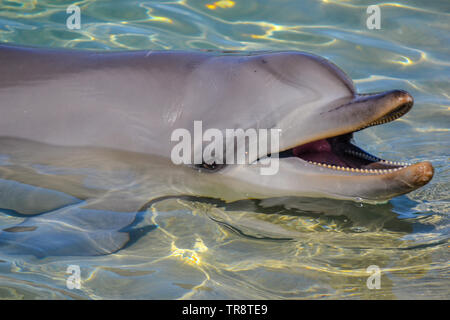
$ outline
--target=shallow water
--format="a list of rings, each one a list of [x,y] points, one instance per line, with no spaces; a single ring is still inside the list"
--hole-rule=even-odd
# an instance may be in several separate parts
[[[373,92],[396,88],[408,90],[415,97],[415,107],[408,115],[388,125],[369,128],[356,135],[356,141],[368,151],[387,159],[412,162],[430,160],[435,168],[434,179],[423,188],[380,205],[322,199],[292,198],[238,201],[226,204],[213,199],[191,198],[164,198],[140,210],[139,214],[122,210],[146,189],[159,190],[158,179],[136,169],[138,165],[102,154],[80,156],[79,150],[70,154],[35,146],[33,157],[23,157],[0,150],[1,202],[37,203],[33,210],[46,213],[28,219],[5,207],[0,214],[0,229],[9,229],[10,242],[18,241],[27,244],[20,255],[10,246],[0,251],[0,299],[70,298],[245,299],[274,298],[408,298],[449,298],[449,227],[450,73],[450,1],[403,1],[381,4],[381,30],[366,29],[366,9],[373,1],[251,1],[96,1],[90,0],[77,2],[81,8],[81,30],[66,29],[66,9],[73,1],[0,1],[0,41],[20,44],[91,49],[166,49],[261,50],[299,50],[312,52],[329,58],[351,76],[360,92]],[[71,289],[66,286],[68,265],[79,265],[81,272],[81,289]],[[59,190],[69,190],[81,199],[88,194],[98,197],[100,205],[93,209],[85,209],[83,200],[47,190],[53,188]],[[381,270],[381,289],[368,289],[366,282],[369,275],[366,270],[370,265],[377,265]],[[38,202],[29,197],[25,178],[45,181],[47,189],[33,190]],[[117,192],[118,185],[129,185],[125,191]],[[93,158],[106,160],[100,163],[85,161]],[[54,159],[46,159],[45,154],[60,155]],[[62,250],[55,249],[57,243],[63,243]],[[81,182],[85,189],[77,189]]]

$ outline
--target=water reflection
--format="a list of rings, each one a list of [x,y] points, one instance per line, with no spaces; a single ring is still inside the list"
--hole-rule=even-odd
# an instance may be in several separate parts
[[[368,150],[386,158],[402,161],[431,160],[437,172],[429,185],[385,204],[371,205],[322,199],[282,198],[225,203],[218,199],[181,196],[162,198],[170,190],[183,188],[175,185],[162,186],[163,177],[146,175],[147,170],[158,171],[158,162],[150,166],[146,158],[137,158],[132,166],[127,155],[102,151],[87,153],[75,148],[70,150],[12,141],[0,145],[0,298],[159,298],[238,299],[295,298],[448,298],[449,171],[448,166],[449,57],[448,1],[404,1],[379,4],[382,11],[382,30],[372,31],[365,27],[367,1],[282,1],[213,1],[191,0],[169,1],[81,1],[82,29],[69,31],[65,27],[67,3],[51,1],[0,1],[0,41],[31,45],[109,50],[148,49],[262,50],[303,50],[327,57],[347,72],[361,92],[372,92],[395,88],[409,90],[415,99],[415,106],[408,116],[385,127],[368,129],[356,136]],[[71,264],[81,265],[82,289],[74,292],[66,288],[66,267]],[[371,263],[383,269],[380,290],[368,290],[366,269]],[[29,152],[14,155],[13,148],[20,145]]]

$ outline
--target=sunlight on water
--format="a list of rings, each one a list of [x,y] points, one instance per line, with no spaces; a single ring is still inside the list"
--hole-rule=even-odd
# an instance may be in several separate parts
[[[13,254],[7,250],[0,250],[0,298],[86,299],[131,298],[177,299],[384,298],[449,298],[449,271],[450,153],[450,80],[450,2],[417,0],[381,3],[381,30],[370,30],[366,27],[367,7],[374,3],[365,0],[277,1],[238,0],[120,1],[83,0],[75,3],[81,7],[81,30],[68,30],[66,7],[75,2],[68,0],[0,0],[0,42],[92,50],[164,50],[168,49],[242,51],[273,50],[297,50],[311,52],[328,58],[350,75],[360,92],[376,92],[395,88],[409,91],[415,99],[415,107],[407,116],[386,126],[374,127],[356,134],[355,139],[366,150],[388,159],[413,162],[427,160],[433,163],[436,175],[428,185],[409,194],[379,205],[321,199],[293,199],[289,198],[239,201],[230,203],[212,202],[205,199],[162,199],[136,214],[125,210],[110,211],[133,200],[142,184],[156,182],[132,165],[105,160],[103,169],[76,167],[76,160],[32,163],[32,158],[17,163],[7,154],[0,154],[0,178],[12,177],[19,181],[11,189],[11,198],[22,193],[25,187],[20,180],[23,175],[54,179],[50,182],[68,194],[41,191],[49,202],[36,204],[33,209],[48,212],[29,219],[6,208],[1,209],[0,228],[9,230],[11,239],[37,225],[44,229],[54,223],[58,226],[25,242],[28,255]],[[70,290],[66,285],[68,265],[79,265],[81,270],[81,288]],[[371,291],[366,284],[370,264],[382,268],[381,289]],[[82,199],[94,194],[106,204],[99,209],[84,209]],[[40,251],[36,248],[51,248],[55,241],[65,241],[66,249],[58,252]],[[130,185],[129,190],[119,194],[112,192],[121,184]],[[24,207],[30,199],[22,199]]]

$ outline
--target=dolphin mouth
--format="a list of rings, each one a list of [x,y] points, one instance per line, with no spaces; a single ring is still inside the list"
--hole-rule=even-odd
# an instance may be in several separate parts
[[[346,171],[358,173],[370,173],[375,174],[393,172],[410,166],[412,164],[405,162],[398,162],[386,160],[373,155],[365,151],[352,143],[353,133],[352,133],[315,141],[289,149],[279,154],[279,158],[290,157],[296,157],[314,165],[340,171]]]
[[[299,145],[279,153],[279,158],[295,157],[307,162],[315,166],[324,167],[333,170],[350,172],[364,174],[382,174],[391,173],[412,166],[412,163],[390,161],[375,156],[365,151],[352,143],[353,133],[372,126],[384,124],[396,120],[408,112],[412,107],[414,101],[410,100],[401,104],[388,113],[373,121],[367,124],[363,124],[360,128],[351,132],[314,141],[305,144]]]

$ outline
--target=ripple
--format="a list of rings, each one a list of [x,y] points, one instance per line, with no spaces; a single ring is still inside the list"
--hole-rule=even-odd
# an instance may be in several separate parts
[[[327,57],[350,74],[360,92],[374,92],[396,88],[410,91],[415,99],[415,107],[405,117],[385,126],[370,128],[354,136],[370,151],[389,159],[411,161],[431,160],[436,170],[433,180],[425,187],[381,205],[363,205],[342,201],[281,198],[224,203],[217,199],[173,198],[157,202],[129,229],[120,229],[135,220],[133,213],[81,211],[73,215],[61,213],[79,210],[84,203],[61,209],[56,215],[57,225],[47,223],[51,217],[24,222],[24,217],[3,209],[0,218],[0,226],[12,235],[38,232],[50,224],[55,232],[67,229],[66,236],[51,237],[47,234],[36,238],[50,246],[56,239],[86,244],[78,249],[82,252],[99,245],[105,249],[121,236],[125,236],[119,250],[107,255],[71,257],[65,254],[40,258],[0,253],[0,298],[31,299],[38,297],[52,299],[156,298],[161,299],[400,298],[447,298],[448,289],[444,280],[448,275],[449,193],[449,136],[448,115],[450,103],[449,86],[449,8],[447,2],[405,1],[379,3],[382,17],[380,30],[368,30],[365,25],[367,3],[359,1],[303,1],[285,0],[281,2],[252,0],[106,1],[85,0],[77,2],[81,9],[81,30],[66,29],[66,7],[74,1],[0,1],[0,41],[31,45],[103,50],[165,49],[260,50],[303,50]],[[79,175],[90,192],[107,193],[97,199],[111,205],[133,200],[133,187],[119,198],[107,192],[124,183],[131,185],[149,177],[132,175],[125,165],[108,177],[99,176],[95,171],[71,171],[65,167],[47,167],[33,163],[20,167],[47,178],[68,175]],[[82,272],[82,288],[76,292],[65,288],[66,268],[71,264],[79,264]],[[377,264],[382,270],[382,290],[367,290],[367,266]],[[0,172],[10,173],[15,161],[0,154]],[[95,226],[111,237],[93,245]],[[131,242],[128,237],[131,229],[138,230]]]

